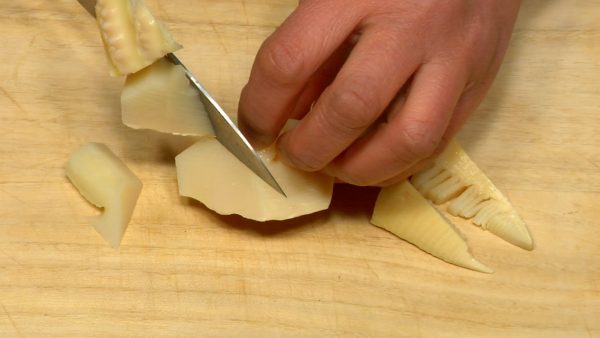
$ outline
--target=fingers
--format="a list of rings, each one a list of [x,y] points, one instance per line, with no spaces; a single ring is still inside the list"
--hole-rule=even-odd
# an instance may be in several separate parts
[[[422,66],[415,76],[406,101],[399,111],[392,113],[389,122],[380,125],[377,130],[353,144],[343,155],[338,158],[327,168],[327,172],[347,182],[358,185],[380,185],[396,178],[408,177],[407,170],[434,155],[439,149],[444,135],[466,82],[466,71],[455,65],[440,63],[430,63]]]
[[[311,110],[295,128],[280,138],[279,143],[282,157],[298,168],[311,171],[320,170],[335,158],[365,132],[382,113],[399,90],[416,69],[423,56],[411,50],[409,41],[399,41],[402,35],[389,30],[384,31],[367,31],[363,34],[333,82],[321,95]]]
[[[360,11],[353,7],[345,8],[334,8],[334,1],[303,1],[285,22],[267,39],[258,52],[248,83],[242,92],[239,105],[238,118],[241,129],[252,142],[259,146],[269,145],[275,138],[295,107],[296,101],[310,78],[319,68],[350,35],[360,20]],[[331,11],[337,12],[336,20],[331,20]]]
[[[412,175],[429,167],[434,159],[443,151],[447,145],[455,136],[458,131],[464,124],[470,115],[483,100],[492,80],[492,76],[487,79],[466,89],[462,94],[455,108],[449,123],[436,150],[432,155],[425,159],[421,160],[404,170],[394,177],[378,183],[375,185],[383,187],[392,185],[408,179]],[[402,105],[405,100],[405,95],[400,95],[396,100],[395,108],[390,114],[394,114],[400,110],[398,105]]]
[[[475,111],[484,99],[486,94],[490,88],[492,84],[499,66],[499,65],[480,80],[476,80],[469,84],[465,90],[456,106],[452,119],[450,122],[446,132],[444,138],[449,140],[455,136],[455,135],[465,123],[471,114],[471,113]]]
[[[378,183],[376,185],[381,187],[385,187],[393,185],[408,179],[412,175],[426,169],[430,167],[432,162],[432,158],[430,158],[425,160],[421,160],[404,171],[400,174],[394,177]]]
[[[351,42],[346,42],[340,47],[334,53],[311,77],[296,100],[295,106],[289,118],[298,119],[303,118],[327,86],[329,86],[343,65],[351,51],[352,47]]]
[[[431,156],[425,159],[421,160],[407,168],[392,178],[376,183],[377,186],[386,187],[398,183],[407,179],[412,175],[421,171],[429,167],[434,159],[443,152],[447,145],[454,137],[458,131],[464,124],[472,111],[474,111],[483,98],[485,93],[484,91],[477,91],[477,93],[468,92],[463,94],[456,106],[451,119],[436,149]]]

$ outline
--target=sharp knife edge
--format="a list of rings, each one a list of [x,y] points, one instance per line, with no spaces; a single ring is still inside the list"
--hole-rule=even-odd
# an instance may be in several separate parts
[[[193,86],[200,92],[200,96],[204,104],[216,135],[217,139],[234,155],[251,170],[273,188],[287,198],[284,192],[270,172],[263,161],[253,148],[249,142],[233,122],[216,101],[175,54],[169,53],[164,57],[169,61],[182,67]]]
[[[263,161],[253,148],[249,142],[212,96],[208,92],[191,72],[174,53],[169,53],[164,58],[174,64],[182,66],[190,82],[198,91],[207,111],[217,138],[231,153],[258,176],[273,188],[284,196],[287,197],[282,189],[270,172]],[[91,15],[95,17],[95,10],[96,0],[77,0]]]

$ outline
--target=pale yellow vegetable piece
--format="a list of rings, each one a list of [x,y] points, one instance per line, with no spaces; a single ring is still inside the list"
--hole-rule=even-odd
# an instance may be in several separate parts
[[[96,206],[104,209],[102,214],[91,218],[90,222],[95,228],[110,245],[115,248],[119,246],[133,212],[142,188],[142,183],[129,168],[104,145],[96,143],[88,143],[73,152],[68,161],[66,169],[66,175],[72,183],[87,200]]]
[[[478,188],[471,186],[467,189],[450,203],[448,207],[448,211],[451,215],[458,216],[468,219],[473,218],[479,211],[483,206],[484,202],[488,200],[489,198],[479,192]]]
[[[469,250],[468,244],[458,231],[407,181],[382,189],[377,199],[371,221],[375,225],[389,231],[399,237],[415,245],[421,249],[447,262],[473,270],[488,273],[493,273],[491,269],[473,257]]]
[[[433,167],[413,176],[411,181],[419,191],[424,196],[438,204],[450,201],[448,212],[453,215],[469,219],[473,218],[473,222],[509,242],[524,249],[530,250],[534,248],[533,240],[525,223],[508,200],[468,156],[456,141],[452,141],[441,155],[436,159]]]
[[[327,209],[331,200],[334,182],[332,178],[318,173],[310,173],[291,168],[276,158],[273,148],[260,152],[269,169],[286,194],[287,198],[276,191],[251,171],[214,138],[204,138],[176,157],[177,174],[180,194],[200,201],[210,209],[222,215],[237,214],[249,219],[260,221],[289,219]]]
[[[420,191],[423,191],[426,184],[441,173],[442,173],[443,169],[435,165],[421,171],[415,175],[411,178],[411,182],[416,189]]]
[[[146,6],[143,0],[98,0],[96,6],[96,16],[107,57],[111,66],[111,75],[118,76],[134,73],[151,64],[158,59],[181,48],[180,44],[175,41],[163,23],[154,18]]]
[[[426,197],[432,200],[435,204],[440,204],[451,199],[458,197],[466,188],[458,178],[454,177],[450,177],[450,178],[446,180],[430,190],[429,191]]]
[[[151,129],[171,134],[201,136],[214,135],[211,123],[198,93],[191,85],[181,65],[175,65],[164,59],[160,59],[148,67],[134,74],[128,75],[121,97],[122,120],[125,125],[137,129]]]

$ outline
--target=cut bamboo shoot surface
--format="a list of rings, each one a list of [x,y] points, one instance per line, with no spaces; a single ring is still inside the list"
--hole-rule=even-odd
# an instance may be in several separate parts
[[[89,143],[82,146],[73,153],[67,162],[66,175],[82,196],[97,207],[103,208],[102,215],[90,217],[90,222],[100,234],[112,247],[117,248],[120,244],[133,212],[142,188],[142,183],[130,169],[103,144]]]
[[[0,135],[0,337],[165,337],[257,337],[508,338],[600,338],[600,60],[600,13],[597,1],[524,1],[506,59],[484,101],[459,132],[460,144],[509,199],[527,223],[536,244],[532,253],[513,246],[461,219],[456,222],[477,259],[495,270],[493,274],[479,273],[444,262],[369,223],[377,191],[346,186],[337,187],[329,210],[288,222],[256,223],[236,217],[218,217],[213,211],[179,197],[173,158],[182,147],[163,141],[172,135],[133,130],[121,124],[119,97],[125,78],[111,78],[96,23],[76,1],[0,0],[0,55]],[[217,0],[213,1],[145,0],[151,11],[168,25],[175,38],[188,49],[177,52],[227,112],[235,113],[257,51],[263,42],[298,5],[298,0]],[[88,141],[103,142],[145,183],[119,251],[103,241],[86,219],[96,213],[64,176],[67,159],[76,148]]]
[[[128,75],[121,96],[122,122],[133,129],[150,129],[162,132],[183,135],[203,136],[214,135],[213,129],[203,104],[196,89],[192,87],[181,65],[175,65],[164,59],[160,59],[148,67],[134,74]]]
[[[240,162],[213,137],[200,141],[176,158],[180,194],[198,200],[215,212],[226,215],[235,214],[258,221],[284,220],[327,209],[332,196],[333,180],[320,174],[302,172],[288,167],[276,159],[274,150],[266,150],[262,154],[288,197],[280,196]],[[122,120],[127,126],[183,135],[210,136],[214,134],[204,106],[197,92],[190,84],[182,67],[161,59],[140,71],[127,64],[120,68],[136,71],[128,76],[121,96]],[[434,167],[413,177],[413,182],[422,194],[436,203],[443,203],[456,198],[453,208],[461,215],[473,214],[475,223],[522,247],[532,249],[532,243],[524,224],[520,224],[511,211],[509,203],[468,158],[456,144],[452,144],[447,152],[441,155]],[[385,189],[373,217],[374,222],[435,256],[457,265],[480,271],[491,271],[472,257],[465,242],[456,229],[419,196],[410,183],[405,182],[395,188]],[[98,3],[99,21],[108,54],[117,69],[120,61],[139,65],[143,63],[135,57],[160,57],[165,54],[160,44],[174,40],[165,38],[164,27],[157,25],[143,2],[113,1],[106,0]],[[126,59],[115,58],[110,40],[135,35],[139,38],[121,41]],[[403,207],[384,207],[394,205],[394,199]],[[134,21],[134,29],[123,22]],[[415,215],[411,214],[412,209],[405,206],[414,206]],[[292,121],[286,128],[294,126]]]
[[[111,75],[116,76],[125,75],[136,72],[149,65],[165,55],[181,48],[179,44],[174,40],[164,24],[155,18],[146,6],[143,0],[98,0],[96,6],[96,16],[105,50],[111,69]]]
[[[453,264],[480,272],[491,273],[492,270],[474,258],[470,252],[466,241],[455,227],[437,211],[407,180],[395,185],[382,189],[377,199],[371,221],[375,225],[390,232],[436,257]]]
[[[198,200],[217,213],[225,215],[237,214],[249,219],[260,221],[289,219],[327,209],[331,200],[333,188],[333,179],[322,174],[304,172],[290,167],[277,159],[272,148],[262,151],[261,156],[271,172],[288,197],[285,197],[271,187],[249,169],[214,138],[204,138],[176,157],[177,176],[180,194]]]
[[[448,213],[468,219],[485,230],[488,230],[503,239],[526,250],[532,250],[534,246],[533,240],[525,223],[508,200],[483,172],[477,166],[469,157],[456,141],[452,141],[441,155],[435,159],[433,166],[413,176],[411,182],[421,194],[437,204],[449,202]]]

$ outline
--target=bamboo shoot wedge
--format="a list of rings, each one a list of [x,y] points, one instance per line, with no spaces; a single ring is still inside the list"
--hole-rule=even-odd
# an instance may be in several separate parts
[[[371,221],[375,225],[389,231],[400,238],[405,240],[436,257],[453,264],[484,273],[493,273],[491,269],[473,257],[469,250],[468,244],[458,231],[406,180],[395,185],[382,189],[377,199]]]
[[[73,152],[68,161],[66,169],[66,174],[70,181],[79,191],[83,197],[96,206],[104,209],[100,216],[93,217],[89,220],[99,234],[115,248],[119,246],[133,212],[142,188],[142,183],[129,168],[104,145],[96,143],[88,143]]]
[[[120,76],[134,73],[151,64],[165,55],[183,47],[175,41],[163,23],[156,19],[145,5],[144,0],[98,0],[96,4],[96,17],[107,57],[111,68],[111,75]]]
[[[276,157],[274,148],[269,148],[260,152],[263,159],[271,172],[286,194],[286,198],[271,187],[249,169],[214,138],[207,137],[201,139],[176,157],[177,175],[180,195],[196,199],[212,210],[223,215],[237,214],[255,221],[284,220],[328,209],[332,196],[334,179],[323,174],[305,172],[287,166]]]
[[[133,129],[151,129],[162,132],[180,135],[203,136],[215,135],[212,126],[198,92],[190,83],[183,68],[179,65],[175,65],[164,59],[160,59],[151,65],[134,74],[128,75],[121,96],[122,122]]]
[[[525,223],[508,200],[468,156],[456,141],[452,141],[442,154],[435,159],[432,167],[416,174],[411,178],[411,182],[420,193],[437,204],[442,204],[449,201],[448,212],[453,215],[469,219],[484,230],[488,230],[508,242],[527,250],[532,250],[534,246],[533,240]]]

